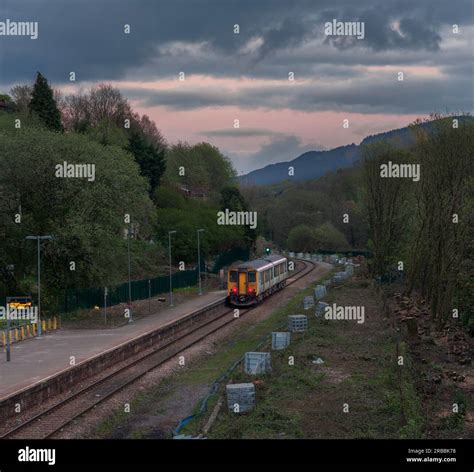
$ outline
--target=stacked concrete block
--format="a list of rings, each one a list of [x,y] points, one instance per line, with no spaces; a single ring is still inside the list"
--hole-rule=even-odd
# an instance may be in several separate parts
[[[305,310],[312,309],[310,308],[314,307],[314,298],[311,296],[305,296],[303,302],[304,311]]]
[[[343,271],[339,272],[336,272],[335,275],[341,277],[342,280],[347,280],[345,279],[349,278],[349,274],[347,272]]]
[[[297,253],[297,258],[302,259],[304,258],[304,254],[302,252],[298,252],[300,253]]]
[[[271,354],[267,352],[247,352],[245,354],[244,369],[246,373],[252,375],[265,374],[271,370]]]
[[[291,338],[291,333],[289,332],[272,332],[272,349],[277,350],[285,349],[285,348],[289,346]]]
[[[342,283],[344,279],[339,274],[338,276],[337,274],[332,277],[331,282],[334,285],[338,285]]]
[[[353,265],[352,264],[348,264],[347,263],[346,268],[345,272],[349,275],[349,277],[353,275],[354,271]]]
[[[288,256],[291,258],[295,258],[295,253],[293,252],[289,252]]]
[[[230,384],[226,385],[227,406],[230,412],[235,413],[245,413],[255,408],[256,399],[255,398],[255,385],[252,383],[242,383],[238,384]]]
[[[308,327],[308,319],[306,315],[289,315],[288,318],[288,327],[289,331],[294,332],[306,331]]]
[[[329,258],[331,264],[336,264],[338,260],[338,258],[336,254],[332,254],[334,255],[330,255]]]
[[[321,299],[327,295],[326,285],[317,285],[315,289],[314,290],[314,295],[317,300]]]
[[[327,303],[323,302],[318,302],[317,306],[316,304],[316,309],[315,314],[316,318],[323,318],[324,316],[325,310],[327,306],[330,306]]]

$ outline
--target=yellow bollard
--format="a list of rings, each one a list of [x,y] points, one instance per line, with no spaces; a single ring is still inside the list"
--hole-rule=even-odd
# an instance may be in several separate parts
[[[29,337],[31,336],[30,327],[29,323],[26,328],[26,336]]]
[[[12,332],[10,329],[8,335],[9,337],[9,341],[11,345],[13,343],[13,339]]]
[[[16,341],[20,340],[19,339],[19,332],[17,328],[15,328],[14,333],[15,342]]]
[[[45,320],[43,320],[41,321],[42,325],[42,331],[45,332],[46,332],[46,324]]]
[[[24,340],[25,338],[25,333],[24,328],[25,327],[21,326],[20,331],[21,340]]]
[[[36,323],[32,323],[32,332],[33,336],[36,336]]]
[[[57,328],[57,319],[55,316],[53,319],[53,329],[56,330]]]

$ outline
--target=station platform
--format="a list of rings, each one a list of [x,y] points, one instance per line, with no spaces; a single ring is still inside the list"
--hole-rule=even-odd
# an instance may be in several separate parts
[[[35,337],[12,345],[11,356],[11,361],[7,362],[5,353],[0,351],[0,401],[20,390],[27,388],[70,367],[70,357],[74,356],[76,365],[83,361],[88,359],[141,335],[154,330],[186,316],[209,304],[225,298],[226,294],[225,290],[206,293],[155,314],[138,320],[123,327],[107,329],[62,329],[48,333],[39,338]]]

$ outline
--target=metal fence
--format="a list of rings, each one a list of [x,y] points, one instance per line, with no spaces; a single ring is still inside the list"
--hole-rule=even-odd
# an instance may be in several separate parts
[[[106,287],[99,287],[80,289],[71,288],[61,292],[56,301],[54,313],[58,308],[60,313],[65,314],[78,310],[104,306],[105,291],[107,294],[107,307],[128,302],[129,296],[128,282]],[[169,274],[154,278],[134,281],[131,282],[131,301],[146,299],[169,292]],[[218,256],[212,269],[206,266],[205,262],[201,260],[201,273],[218,273],[221,268],[239,260],[245,261],[249,259],[249,250],[244,248],[235,248]],[[172,283],[173,289],[195,286],[198,282],[198,268],[177,272],[172,275]],[[6,297],[0,294],[0,306],[5,306]],[[33,294],[33,299],[36,300],[36,294]]]
[[[61,312],[65,314],[80,309],[89,309],[97,306],[102,307],[104,303],[105,286],[100,288],[76,289],[70,289],[65,291]],[[169,276],[165,275],[151,279],[140,280],[131,282],[131,301],[146,299],[169,291]],[[129,296],[129,287],[127,282],[121,284],[107,287],[107,305],[110,306],[128,302]],[[198,270],[197,269],[177,272],[172,275],[172,285],[174,289],[192,286],[196,285],[198,280]]]

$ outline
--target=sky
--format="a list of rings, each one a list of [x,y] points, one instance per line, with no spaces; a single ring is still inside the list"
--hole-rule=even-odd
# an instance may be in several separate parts
[[[321,150],[362,141],[365,136],[402,127],[432,112],[473,112],[473,72],[474,2],[470,0],[284,0],[1,0],[0,21],[38,21],[38,39],[21,36],[0,36],[0,93],[7,93],[13,85],[33,82],[37,70],[46,76],[53,87],[66,93],[84,91],[104,81],[119,88],[139,113],[150,115],[170,144],[180,141],[212,143],[231,159],[240,174],[272,163],[290,160],[309,150]],[[364,37],[327,35],[325,24],[334,21],[364,24]],[[69,82],[70,71],[76,72],[76,82]],[[124,25],[130,25],[130,32],[125,34]],[[343,127],[343,120],[349,120],[349,127]],[[403,81],[397,80],[403,71]]]

